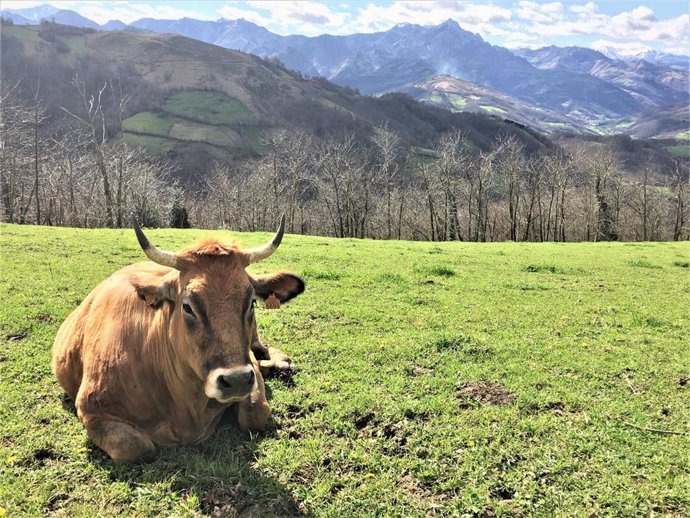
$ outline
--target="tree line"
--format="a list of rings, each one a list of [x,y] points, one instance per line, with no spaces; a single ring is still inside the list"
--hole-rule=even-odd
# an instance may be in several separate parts
[[[351,238],[402,239],[437,241],[506,241],[684,240],[690,237],[687,163],[680,160],[646,161],[632,173],[610,148],[594,141],[574,140],[528,152],[515,136],[499,135],[488,150],[478,150],[461,130],[453,130],[441,136],[432,149],[415,149],[385,124],[373,129],[367,138],[347,132],[318,137],[300,130],[273,130],[266,135],[266,155],[229,164],[217,160],[193,182],[179,183],[174,161],[126,144],[120,132],[130,98],[117,81],[105,81],[100,88],[89,90],[77,75],[71,84],[77,102],[61,110],[61,118],[50,117],[40,98],[40,82],[31,89],[32,95],[18,94],[22,85],[2,84],[0,91],[0,211],[3,221],[12,223],[85,227],[128,227],[131,212],[146,226],[222,228],[244,231],[272,230],[278,215],[285,212],[289,232]]]

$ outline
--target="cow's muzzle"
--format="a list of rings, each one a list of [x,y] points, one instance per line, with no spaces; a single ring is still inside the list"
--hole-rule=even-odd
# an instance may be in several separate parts
[[[257,386],[256,375],[252,364],[244,366],[226,369],[215,369],[209,373],[206,383],[205,390],[207,397],[217,400],[222,403],[229,403],[241,400],[248,396]]]

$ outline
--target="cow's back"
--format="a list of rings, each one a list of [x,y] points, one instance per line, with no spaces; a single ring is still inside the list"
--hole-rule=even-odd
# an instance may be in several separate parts
[[[53,370],[59,382],[69,396],[75,400],[84,382],[99,383],[105,378],[112,378],[113,370],[137,368],[137,363],[132,355],[141,355],[143,345],[146,340],[152,313],[138,297],[130,281],[131,275],[139,273],[164,273],[169,270],[151,263],[140,263],[119,270],[98,285],[66,319],[57,333],[53,347]],[[117,387],[98,387],[109,392],[114,391]]]

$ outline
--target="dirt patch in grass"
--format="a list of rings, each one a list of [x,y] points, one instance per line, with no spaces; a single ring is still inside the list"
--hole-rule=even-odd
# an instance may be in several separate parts
[[[435,370],[431,368],[419,367],[414,367],[412,370],[412,375],[415,376],[433,376],[435,372]]]
[[[5,336],[8,341],[17,341],[22,340],[28,336],[27,332],[23,330],[21,330],[14,333]]]
[[[503,406],[511,404],[515,402],[515,396],[499,383],[489,382],[482,380],[475,382],[470,382],[466,383],[456,391],[456,397],[462,400],[461,406],[464,408],[474,406],[472,403],[483,405],[488,404]]]
[[[64,459],[64,456],[59,454],[49,447],[44,448],[40,448],[34,451],[33,455],[33,459],[38,465],[42,465],[51,460],[60,460]]]
[[[228,488],[221,486],[214,487],[203,492],[200,496],[201,505],[204,513],[212,517],[221,517],[226,518],[244,516],[248,509],[248,505],[245,499],[245,492],[240,483],[238,483],[232,488]]]
[[[455,335],[444,335],[437,337],[432,340],[432,345],[438,352],[449,351],[457,352],[474,359],[484,359],[491,358],[494,354],[493,349],[473,336],[461,334]]]
[[[372,422],[376,415],[372,412],[368,412],[364,414],[356,416],[354,420],[355,429],[360,430],[366,427],[368,424]]]
[[[398,482],[398,486],[404,491],[415,496],[415,497],[424,501],[438,503],[448,500],[449,495],[443,493],[439,493],[427,488],[419,481],[409,474],[402,477]]]

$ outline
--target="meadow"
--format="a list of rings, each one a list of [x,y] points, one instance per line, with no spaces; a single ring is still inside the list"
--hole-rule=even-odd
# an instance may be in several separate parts
[[[591,243],[575,244],[386,242],[287,235],[275,256],[249,269],[257,274],[286,268],[305,277],[308,291],[278,311],[256,310],[263,341],[290,354],[300,371],[290,379],[272,379],[267,383],[273,416],[266,431],[249,434],[226,422],[209,441],[196,446],[164,447],[153,463],[115,464],[90,443],[50,370],[51,341],[61,323],[95,285],[119,267],[144,259],[132,230],[92,230],[0,225],[0,513],[9,516],[242,516],[385,517],[464,516],[687,516],[690,512],[690,352],[688,341],[690,294],[690,248],[688,243]],[[210,232],[195,230],[147,230],[152,241],[164,249],[176,249]],[[247,247],[264,242],[270,234],[228,234]]]
[[[222,147],[241,147],[246,139],[252,147],[257,148],[260,135],[255,125],[256,121],[246,107],[237,100],[219,92],[193,91],[182,91],[173,94],[167,98],[159,112],[140,112],[124,120],[123,126],[126,142],[135,145],[141,145],[160,152],[166,152],[173,149],[176,141],[200,142]],[[248,134],[240,136],[239,129]]]

